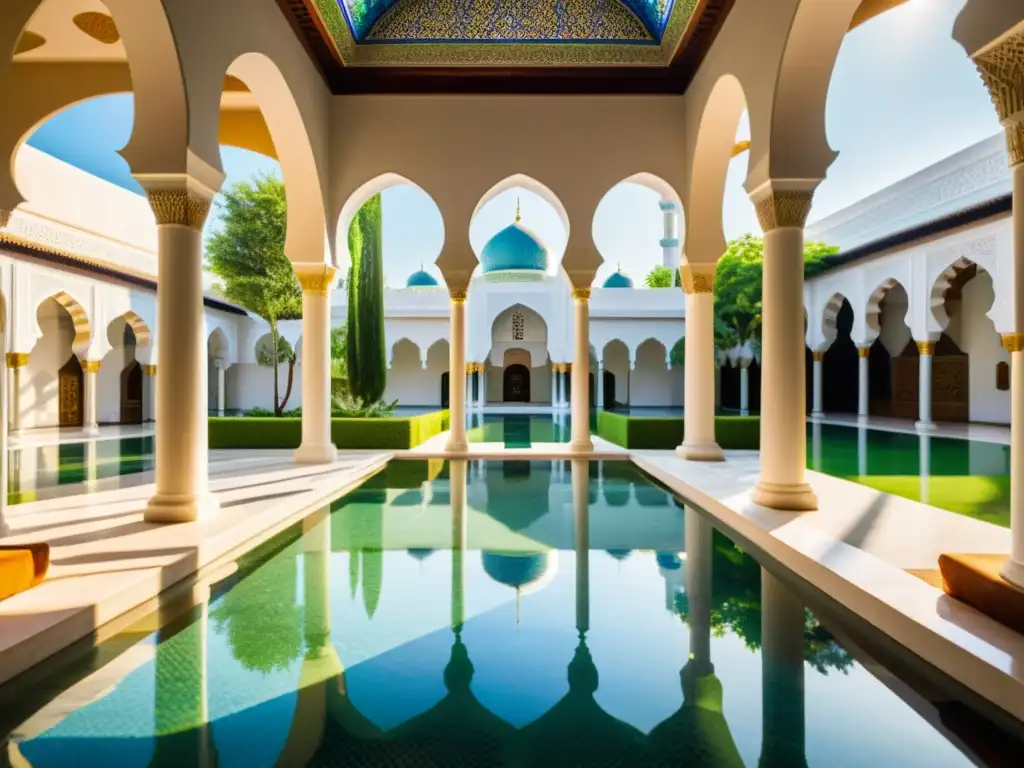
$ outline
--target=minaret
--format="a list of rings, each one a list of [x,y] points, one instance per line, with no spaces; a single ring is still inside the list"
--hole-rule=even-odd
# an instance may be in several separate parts
[[[518,224],[521,220],[520,198],[517,196],[516,211],[514,222]]]
[[[678,222],[678,206],[676,202],[669,200],[661,200],[659,206],[663,215],[663,238],[659,241],[663,251],[663,266],[673,269],[678,269],[680,265],[680,248]]]

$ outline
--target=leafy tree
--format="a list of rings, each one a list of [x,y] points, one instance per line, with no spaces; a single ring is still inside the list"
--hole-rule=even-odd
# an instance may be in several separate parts
[[[386,383],[386,350],[384,334],[383,295],[384,282],[382,244],[382,217],[381,198],[379,194],[371,198],[361,207],[353,221],[348,236],[352,265],[349,275],[348,342],[347,355],[349,386],[352,393],[366,403],[376,402],[383,394]]]
[[[646,288],[660,288],[681,287],[681,281],[679,270],[663,266],[655,266],[645,277],[644,281]]]
[[[261,345],[256,354],[258,364],[274,368],[274,415],[279,416],[283,415],[292,392],[294,380],[294,371],[296,363],[296,354],[294,349],[285,338],[278,335],[275,348],[272,336],[269,344]],[[280,361],[287,363],[287,374],[285,391],[283,397],[279,399],[278,369]]]
[[[278,385],[279,363],[289,362],[289,395],[294,364],[294,352],[286,342],[282,345],[278,325],[280,320],[301,318],[302,310],[301,290],[284,251],[286,223],[286,209],[284,185],[280,179],[265,174],[256,176],[251,182],[237,183],[224,192],[218,206],[220,214],[220,226],[208,240],[206,257],[209,270],[221,280],[214,288],[220,295],[265,319],[270,326],[271,342],[266,363],[274,368],[274,409],[276,415],[280,415],[287,401],[288,393],[282,403],[279,398]]]

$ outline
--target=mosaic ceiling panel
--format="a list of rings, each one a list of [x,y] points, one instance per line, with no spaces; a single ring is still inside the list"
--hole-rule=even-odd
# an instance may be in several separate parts
[[[605,43],[616,42],[656,43],[661,42],[673,10],[673,0],[336,0],[355,42],[494,42],[556,41]]]

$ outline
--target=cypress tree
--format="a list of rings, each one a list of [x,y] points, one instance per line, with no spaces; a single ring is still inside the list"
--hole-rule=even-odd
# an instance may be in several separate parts
[[[377,402],[383,394],[386,383],[386,349],[384,331],[383,289],[382,218],[381,198],[379,194],[368,200],[360,209],[349,232],[349,244],[353,257],[350,275],[348,320],[349,324],[348,353],[350,389],[366,403]]]

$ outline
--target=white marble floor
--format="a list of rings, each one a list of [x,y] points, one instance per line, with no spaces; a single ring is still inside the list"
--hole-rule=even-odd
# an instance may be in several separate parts
[[[219,451],[210,463],[211,489],[221,505],[217,515],[206,521],[163,526],[143,521],[145,505],[153,490],[151,472],[135,476],[141,482],[133,487],[28,503],[10,508],[7,520],[10,530],[4,544],[47,541],[51,547],[51,568],[42,585],[0,602],[0,684],[66,646],[103,628],[106,633],[116,631],[111,621],[151,602],[165,589],[248,550],[338,497],[385,464],[392,454],[381,452],[348,452],[331,465],[295,466],[290,451]]]
[[[716,464],[684,461],[670,451],[638,451],[631,454],[636,465],[680,494],[730,535],[750,542],[754,548],[781,564],[924,659],[1017,718],[1024,721],[1024,637],[906,572],[910,569],[935,569],[941,552],[1009,553],[1009,530],[909,500],[891,496],[854,483],[815,472],[808,472],[808,480],[819,498],[820,510],[812,513],[781,513],[751,503],[749,493],[757,479],[759,460],[756,451],[727,452],[727,461]]]

